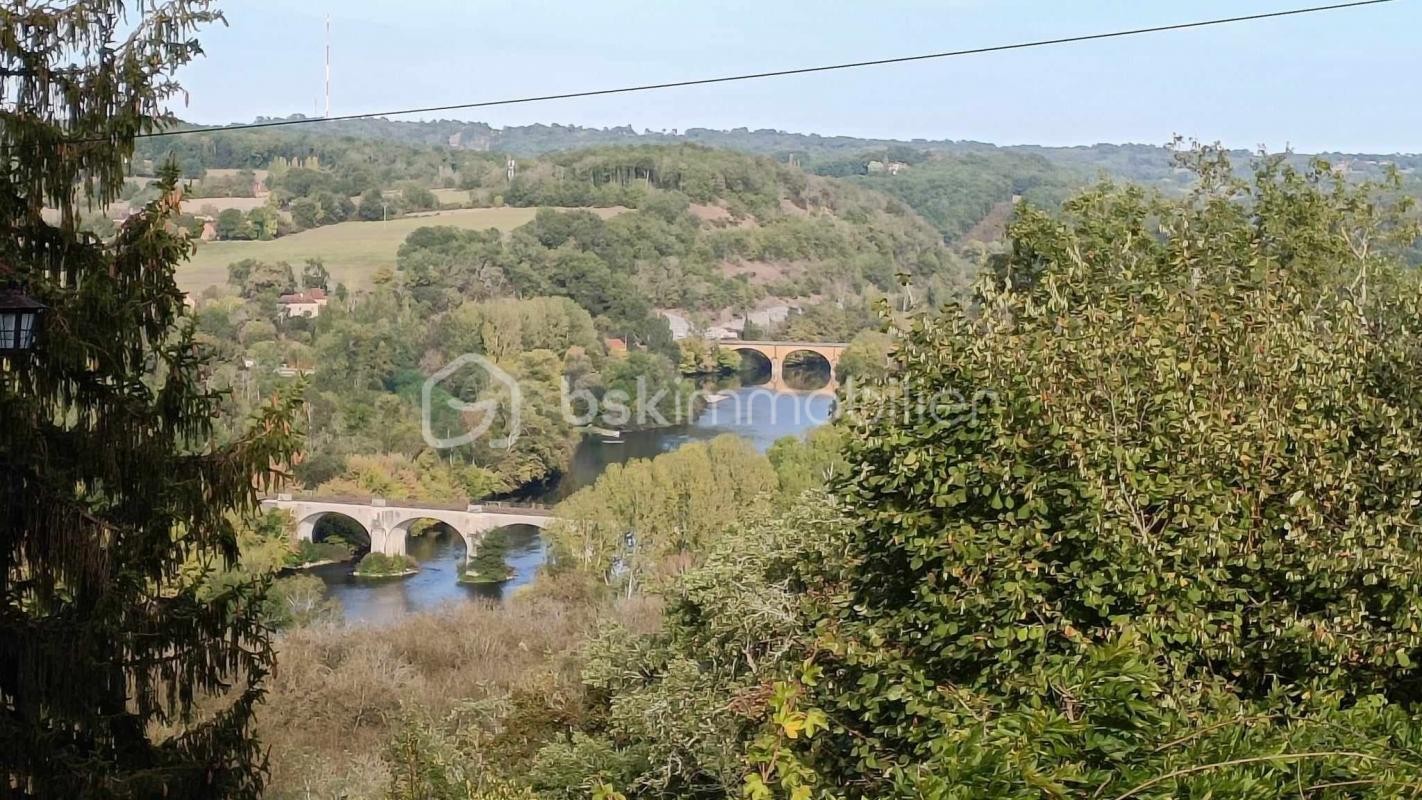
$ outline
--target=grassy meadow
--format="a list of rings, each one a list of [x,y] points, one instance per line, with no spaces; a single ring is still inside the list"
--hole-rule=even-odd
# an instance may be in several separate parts
[[[431,191],[441,204],[456,205],[468,205],[470,200],[470,191],[466,189],[448,188],[438,188]]]
[[[225,284],[228,264],[248,258],[271,262],[285,261],[297,267],[308,258],[322,258],[333,280],[354,289],[368,286],[372,275],[382,266],[394,266],[399,246],[412,231],[424,226],[445,225],[469,229],[493,228],[508,231],[532,220],[537,209],[504,207],[455,210],[404,217],[384,222],[352,221],[313,229],[267,241],[218,241],[202,243],[188,263],[179,268],[176,278],[181,289],[196,294],[209,286]],[[612,216],[619,209],[593,209],[599,215]]]

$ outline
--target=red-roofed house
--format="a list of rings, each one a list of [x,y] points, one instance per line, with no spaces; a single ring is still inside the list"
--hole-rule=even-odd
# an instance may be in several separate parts
[[[319,288],[314,288],[302,292],[283,295],[278,299],[287,317],[317,317],[328,301],[325,291]]]

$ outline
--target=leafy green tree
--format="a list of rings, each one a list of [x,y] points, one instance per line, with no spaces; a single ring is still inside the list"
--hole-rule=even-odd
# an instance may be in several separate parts
[[[740,797],[750,771],[745,751],[770,712],[768,692],[773,683],[794,669],[790,663],[812,648],[813,632],[801,610],[802,569],[839,556],[850,524],[824,492],[810,492],[779,516],[755,506],[733,520],[716,540],[705,541],[694,566],[661,590],[667,604],[664,624],[657,633],[639,635],[619,625],[605,625],[583,651],[582,678],[591,708],[585,728],[544,745],[527,771],[530,783],[548,797],[584,797],[588,786],[600,780],[634,797]]]
[[[397,264],[403,275],[403,282],[414,298],[439,312],[456,306],[465,299],[482,300],[507,294],[508,282],[503,266],[504,258],[503,236],[498,230],[466,231],[448,226],[433,226],[414,230],[402,244],[397,256]]]
[[[489,532],[480,539],[476,552],[469,556],[464,573],[464,579],[481,583],[500,583],[512,577],[513,573],[506,560],[509,544],[509,535],[507,529],[501,528]]]
[[[397,455],[354,455],[346,459],[343,473],[317,487],[322,494],[355,496],[372,495],[395,499],[441,502],[467,502],[504,488],[497,478],[484,469],[473,466],[453,466],[443,462],[433,451],[427,451],[412,459]]]
[[[242,297],[250,299],[264,297],[273,300],[278,296],[295,290],[296,282],[291,266],[285,262],[265,262],[252,259],[246,259],[228,265],[228,282],[237,288]]]
[[[320,207],[319,224],[334,224],[354,218],[356,211],[355,203],[347,195],[326,191],[318,194],[317,198]]]
[[[329,280],[329,272],[321,258],[308,258],[302,268],[301,281],[301,287],[307,289],[318,288],[327,291]]]
[[[424,211],[435,210],[439,208],[439,201],[431,190],[425,187],[416,185],[407,187],[401,190],[402,206],[413,211]]]
[[[501,299],[478,303],[464,303],[445,317],[440,326],[440,342],[447,352],[457,354],[469,352],[482,353],[497,361],[512,359],[522,352],[533,350],[549,350],[561,356],[574,347],[587,351],[601,348],[591,316],[570,299],[558,297],[536,297],[525,299]]]
[[[393,203],[386,199],[379,189],[373,188],[367,190],[361,194],[357,212],[358,218],[365,221],[380,221],[396,214],[396,209]]]
[[[740,438],[724,435],[706,443],[693,443],[651,460],[637,460],[609,467],[593,486],[583,489],[559,505],[550,536],[562,564],[591,574],[630,593],[704,555],[735,521],[752,519],[764,515],[776,480],[768,461]]]
[[[841,453],[843,435],[840,429],[832,425],[816,427],[802,437],[785,437],[772,444],[766,454],[776,473],[781,492],[788,499],[793,499],[812,489],[823,489],[831,482],[843,477],[847,473],[849,465]]]
[[[817,581],[816,658],[825,673],[812,694],[838,726],[832,738],[804,751],[831,782],[858,796],[1138,796],[1263,796],[1354,780],[1356,796],[1389,797],[1420,779],[1414,747],[1422,639],[1422,547],[1414,534],[1422,489],[1421,284],[1395,257],[1417,232],[1400,207],[1342,179],[1323,163],[1302,171],[1265,157],[1250,182],[1236,178],[1226,158],[1207,150],[1188,157],[1200,180],[1191,196],[1169,201],[1135,188],[1102,185],[1067,203],[1061,220],[1024,209],[1012,227],[1010,251],[979,289],[976,306],[910,324],[895,357],[898,383],[850,418],[847,471],[836,484],[852,526],[843,556]],[[1380,770],[1399,783],[1371,783]]]
[[[247,230],[250,231],[251,237],[263,241],[275,238],[279,235],[280,219],[276,211],[267,205],[250,210],[246,217]],[[222,219],[219,214],[219,235],[221,235]]]
[[[674,586],[663,631],[639,636],[612,626],[588,648],[583,670],[597,722],[541,751],[531,773],[553,797],[608,777],[630,797],[1003,798],[1070,797],[1400,797],[1422,785],[1418,666],[1422,555],[1415,535],[1422,409],[1417,396],[1422,281],[1395,261],[1417,230],[1368,187],[1349,186],[1324,165],[1305,173],[1266,159],[1251,184],[1235,179],[1224,161],[1197,154],[1198,191],[1175,202],[1107,184],[1069,203],[1061,220],[1025,210],[1014,227],[1011,253],[981,285],[975,306],[908,323],[879,400],[849,412],[843,470],[832,471],[835,497],[809,491],[782,517],[710,538],[710,555]],[[616,565],[631,557],[613,533],[642,529],[617,515],[653,492],[618,475],[641,491],[595,493],[559,509],[584,525],[555,529],[562,547]],[[797,449],[783,442],[771,458],[794,475]]]
[[[252,223],[243,212],[235,208],[229,208],[221,211],[216,218],[215,227],[218,238],[224,240],[245,240],[254,238],[255,232]]]
[[[274,404],[225,445],[211,440],[222,396],[206,388],[208,360],[195,341],[173,273],[192,245],[169,227],[179,205],[177,167],[162,170],[157,199],[126,220],[110,243],[79,234],[76,214],[88,201],[102,205],[118,197],[137,134],[174,121],[164,112],[177,90],[171,73],[200,53],[193,32],[220,17],[204,2],[182,0],[145,4],[142,16],[128,17],[117,0],[91,0],[75,4],[7,4],[0,13],[0,38],[0,145],[9,156],[0,162],[0,263],[49,309],[34,352],[10,360],[0,382],[0,505],[6,518],[0,544],[0,782],[6,795],[22,797],[258,797],[264,780],[262,751],[249,728],[273,654],[260,613],[260,586],[245,583],[209,595],[184,565],[233,564],[238,552],[235,518],[256,511],[257,492],[296,448],[287,403]],[[45,205],[57,210],[57,223],[46,222]]]
[[[734,351],[723,351],[716,342],[698,337],[687,337],[677,342],[681,356],[677,367],[683,375],[700,375],[717,374],[723,371],[734,371],[739,365],[739,355],[734,359],[725,358],[722,352],[728,352],[734,355]]]
[[[340,605],[327,595],[324,582],[314,575],[298,574],[279,578],[273,581],[264,598],[263,610],[268,622],[276,628],[300,627],[339,620],[341,616]]]
[[[290,203],[290,211],[293,222],[298,229],[307,229],[316,227],[322,223],[322,211],[319,202],[309,197],[298,197]]]
[[[649,428],[681,423],[689,419],[694,412],[697,399],[695,387],[682,377],[673,362],[661,354],[635,350],[620,358],[610,359],[602,373],[604,389],[600,424],[620,428]]]
[[[890,335],[881,331],[867,330],[855,334],[842,354],[836,368],[836,376],[841,383],[853,380],[859,382],[881,380],[887,376],[893,343]]]

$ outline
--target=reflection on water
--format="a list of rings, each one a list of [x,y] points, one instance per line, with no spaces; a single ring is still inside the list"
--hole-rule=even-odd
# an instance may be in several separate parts
[[[608,465],[638,458],[651,458],[691,441],[706,440],[727,433],[743,436],[762,452],[783,436],[798,435],[830,420],[834,399],[826,394],[774,391],[754,386],[742,386],[720,388],[725,399],[708,405],[692,424],[668,428],[625,432],[619,440],[612,441],[587,436],[576,449],[569,469],[557,483],[528,498],[551,504],[594,482]],[[517,574],[502,584],[470,585],[457,581],[467,556],[462,538],[446,530],[409,539],[406,551],[419,562],[420,572],[411,576],[385,579],[355,578],[351,573],[353,564],[328,565],[311,570],[326,582],[329,593],[341,604],[347,621],[389,623],[408,613],[432,610],[444,604],[476,598],[498,599],[532,580],[545,555],[544,544],[535,527],[511,526],[507,561]],[[791,371],[787,367],[786,380],[793,385]],[[822,385],[823,381],[805,380],[810,385]]]
[[[755,386],[720,389],[725,399],[708,405],[692,424],[665,428],[624,432],[619,442],[592,437],[585,438],[576,449],[569,469],[558,482],[535,498],[545,502],[556,502],[593,483],[608,465],[638,458],[651,458],[691,441],[706,440],[728,433],[745,437],[761,453],[780,438],[802,434],[812,428],[827,423],[832,415],[834,400],[830,395],[777,391]]]
[[[508,530],[507,562],[515,572],[514,578],[500,584],[462,584],[458,579],[466,558],[465,546],[461,537],[446,530],[408,539],[406,551],[420,563],[420,572],[410,576],[380,579],[359,578],[352,575],[353,563],[327,565],[310,570],[326,583],[329,595],[339,601],[348,622],[389,623],[408,613],[433,610],[447,603],[464,601],[475,598],[500,599],[508,592],[530,582],[544,559],[544,545],[537,529],[530,526],[511,526]]]

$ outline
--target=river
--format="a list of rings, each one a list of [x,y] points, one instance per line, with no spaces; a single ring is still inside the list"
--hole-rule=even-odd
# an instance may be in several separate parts
[[[704,440],[728,433],[743,436],[762,452],[775,441],[787,435],[798,435],[829,420],[833,399],[828,395],[789,391],[775,391],[755,386],[721,390],[726,399],[707,406],[690,425],[626,432],[615,444],[594,436],[585,437],[575,451],[569,470],[555,483],[531,498],[551,504],[594,482],[608,465],[638,458],[650,458],[691,441]],[[510,528],[507,562],[515,574],[503,584],[473,585],[456,580],[467,554],[461,537],[448,533],[412,538],[407,545],[409,554],[419,561],[420,571],[412,576],[386,579],[355,578],[351,573],[352,564],[334,564],[312,569],[341,607],[348,623],[389,623],[408,613],[435,609],[444,604],[482,598],[497,599],[531,581],[545,558],[544,544],[536,528],[517,526]]]

